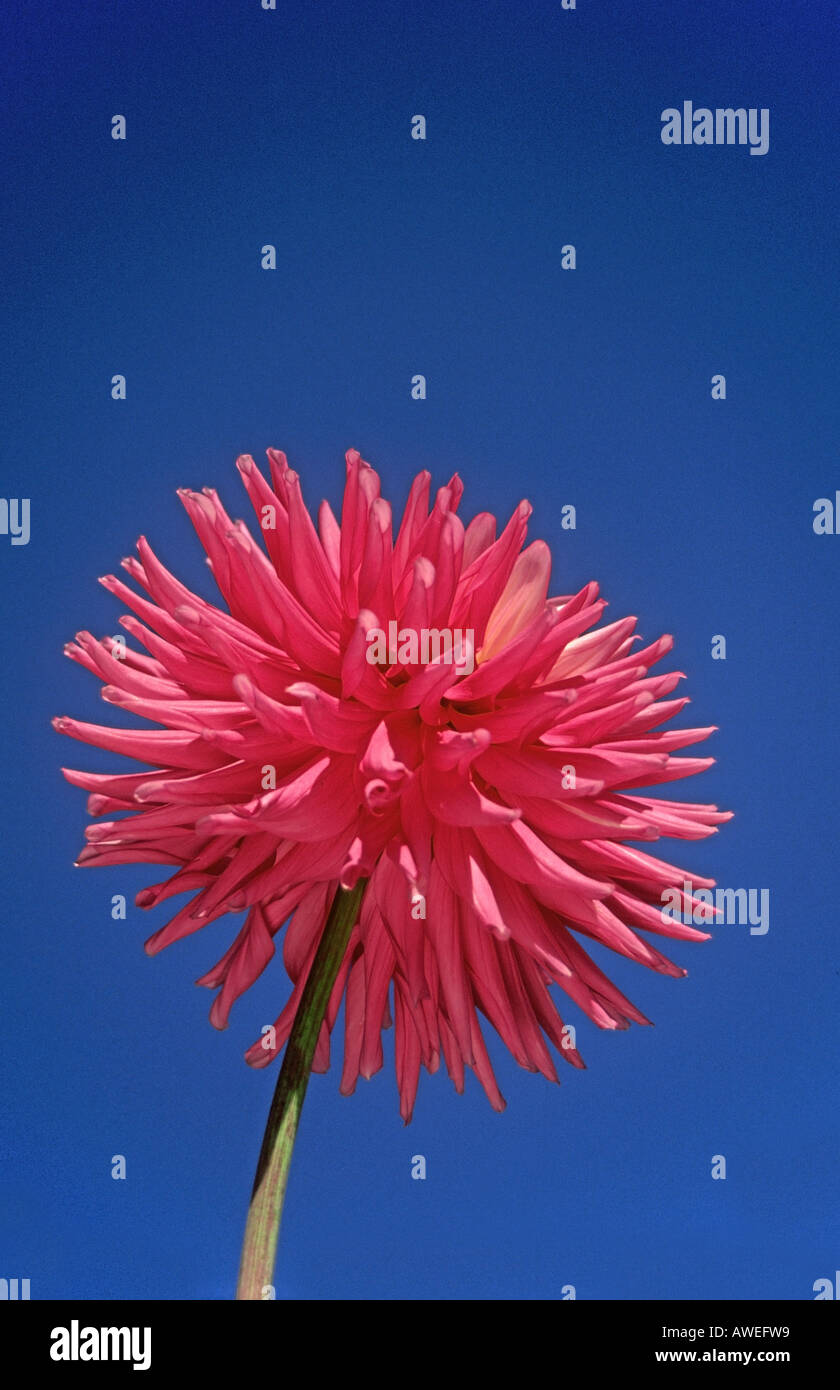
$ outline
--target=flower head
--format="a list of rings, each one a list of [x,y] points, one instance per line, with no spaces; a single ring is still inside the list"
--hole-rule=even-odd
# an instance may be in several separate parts
[[[707,935],[661,913],[666,888],[690,911],[684,871],[624,842],[703,838],[730,816],[716,808],[627,793],[627,788],[664,784],[703,770],[714,760],[672,756],[714,729],[662,730],[688,701],[669,698],[682,674],[648,674],[673,645],[668,636],[637,651],[633,617],[597,627],[605,606],[593,582],[573,595],[548,598],[550,552],[541,540],[524,548],[530,505],[521,503],[500,535],[488,512],[464,526],[457,513],[463,487],[457,475],[429,503],[430,476],[416,477],[396,536],[376,471],[350,450],[340,525],[325,501],[314,526],[284,454],[270,449],[270,485],[247,455],[237,464],[257,517],[265,551],[241,521],[231,521],[214,490],[178,493],[205,549],[226,608],[214,606],[189,591],[159,562],[144,537],[124,567],[143,593],[108,575],[100,582],[132,611],[120,622],[143,650],[83,632],[64,650],[104,682],[103,699],[161,727],[156,730],[118,729],[58,718],[61,733],[152,766],[155,770],[106,775],[64,769],[68,781],[89,791],[90,826],[79,864],[160,863],[175,871],[136,896],[143,909],[188,892],[187,903],[145,943],[150,955],[227,913],[247,913],[233,944],[199,983],[218,991],[209,1017],[225,1028],[232,1005],[270,963],[283,925],[282,952],[293,990],[274,1027],[245,1054],[251,1066],[266,1065],[284,1048],[335,890],[369,880],[316,1047],[315,1070],[328,1068],[332,1027],[345,999],[342,1093],[383,1065],[381,1030],[393,1020],[401,1114],[411,1118],[421,1065],[434,1072],[442,1058],[459,1092],[471,1066],[495,1108],[503,1108],[477,1017],[482,1012],[521,1066],[557,1080],[549,1041],[572,1066],[584,1066],[549,992],[555,984],[601,1029],[649,1022],[589,958],[581,936],[666,975],[685,975],[639,932],[697,941]]]

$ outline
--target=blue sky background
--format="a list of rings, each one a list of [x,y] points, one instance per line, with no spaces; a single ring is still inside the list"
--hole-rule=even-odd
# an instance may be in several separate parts
[[[813,1282],[840,1267],[836,1109],[839,538],[812,533],[812,503],[840,488],[837,325],[837,15],[827,0],[688,4],[505,3],[283,3],[267,14],[256,1],[10,4],[2,15],[5,344],[2,387],[5,496],[31,497],[31,543],[14,548],[0,535],[0,680],[5,727],[3,1095],[0,1276],[31,1278],[32,1298],[231,1298],[248,1195],[276,1071],[251,1072],[241,1054],[286,998],[286,975],[277,959],[217,1034],[206,1021],[212,995],[192,986],[231,940],[232,923],[217,923],[150,961],[141,942],[171,914],[134,909],[135,891],[162,876],[157,867],[76,871],[86,796],[62,782],[60,764],[117,770],[122,760],[62,740],[48,726],[54,713],[110,723],[93,678],[61,656],[76,629],[115,634],[121,607],[96,585],[144,533],[179,577],[211,596],[210,578],[175,487],[216,485],[234,517],[250,513],[233,459],[280,446],[300,470],[308,503],[341,497],[344,449],[355,446],[382,472],[384,493],[401,506],[413,473],[429,466],[438,485],[458,468],[467,484],[463,511],[508,514],[523,495],[535,506],[531,532],[553,548],[553,593],[598,579],[614,618],[634,613],[647,641],[670,631],[693,703],[681,724],[716,724],[714,769],[671,792],[736,810],[736,819],[705,843],[661,842],[665,856],[728,887],[770,888],[770,933],[723,925],[710,944],[672,948],[690,977],[672,981],[601,951],[597,958],[657,1026],[604,1034],[568,1006],[588,1071],[563,1068],[560,1089],[519,1069],[487,1032],[507,1111],[496,1116],[470,1074],[464,1098],[424,1071],[412,1127],[400,1124],[390,1039],[385,1070],[345,1100],[336,1069],[312,1080],[291,1176],[277,1278],[278,1298],[557,1298],[572,1283],[581,1299],[813,1298]],[[682,104],[770,108],[770,149],[662,146],[660,111]],[[278,270],[260,270],[260,246],[277,245]],[[111,921],[112,893],[129,899],[128,921]],[[577,506],[577,531],[560,530],[562,504]],[[711,400],[710,378],[726,373],[728,400]],[[110,400],[112,374],[126,374],[127,400]],[[127,116],[127,141],[110,139],[112,114]],[[428,400],[409,398],[415,372],[427,375]],[[727,1156],[727,1181],[710,1180],[712,1155]],[[429,122],[424,144],[408,136],[414,113]],[[727,661],[710,659],[712,635],[727,636]],[[413,1154],[427,1157],[427,1181],[410,1180]],[[578,269],[560,269],[563,244],[577,246]],[[127,1181],[110,1178],[115,1153],[126,1155]]]

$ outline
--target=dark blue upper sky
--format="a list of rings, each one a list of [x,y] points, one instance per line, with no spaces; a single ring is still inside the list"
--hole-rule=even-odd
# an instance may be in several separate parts
[[[518,1069],[496,1038],[487,1038],[508,1111],[494,1115],[473,1076],[459,1099],[444,1076],[423,1076],[412,1127],[400,1124],[390,1041],[385,1070],[344,1100],[335,1070],[312,1081],[293,1165],[277,1277],[278,1298],[555,1298],[571,1283],[580,1298],[803,1298],[840,1263],[836,1116],[838,644],[840,537],[814,535],[812,503],[840,489],[837,324],[837,17],[828,0],[626,4],[422,0],[423,4],[229,1],[7,5],[2,25],[5,342],[2,388],[4,495],[32,499],[29,545],[0,536],[0,675],[6,730],[2,1051],[5,1058],[0,1276],[31,1278],[32,1297],[230,1298],[253,1171],[276,1071],[251,1072],[241,1055],[286,997],[286,976],[278,959],[216,1034],[206,1020],[212,996],[191,983],[223,954],[231,924],[216,923],[150,961],[141,943],[168,915],[133,908],[136,890],[163,877],[157,867],[77,871],[85,795],[61,781],[60,763],[106,770],[121,760],[63,742],[48,726],[53,713],[109,723],[94,680],[60,654],[76,629],[114,634],[121,609],[97,584],[144,533],[179,577],[211,596],[210,578],[175,487],[215,485],[234,517],[248,513],[233,459],[279,446],[301,472],[307,502],[340,498],[345,448],[361,449],[399,506],[416,470],[465,479],[465,515],[533,503],[531,534],[552,546],[555,594],[598,579],[614,618],[633,613],[646,640],[670,631],[692,704],[682,725],[716,724],[715,768],[670,793],[734,809],[736,819],[704,843],[662,842],[665,856],[726,886],[770,890],[770,932],[721,925],[710,943],[672,948],[688,979],[666,979],[604,952],[593,954],[657,1026],[605,1034],[568,1008],[588,1070],[563,1069],[560,1089]],[[770,149],[663,146],[659,113],[682,104],[770,109]],[[128,896],[128,920],[110,919],[112,894]],[[577,507],[577,531],[560,530],[562,504]],[[410,1180],[412,1155],[427,1157],[427,1181]],[[426,142],[409,138],[412,115],[427,117]],[[126,1155],[127,1180],[111,1180],[111,1155]],[[277,270],[259,268],[264,243],[277,246]],[[413,374],[427,376],[428,399],[410,399]],[[727,400],[711,400],[713,374],[726,374]],[[127,400],[110,399],[113,374],[126,375]],[[577,270],[561,269],[561,247],[576,245]],[[127,140],[109,137],[115,113],[127,117]],[[710,1179],[714,1154],[727,1157],[726,1181]],[[713,635],[727,637],[727,660],[711,660]]]

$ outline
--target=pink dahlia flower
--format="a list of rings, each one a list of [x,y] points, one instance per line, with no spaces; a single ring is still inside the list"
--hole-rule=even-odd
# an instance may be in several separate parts
[[[231,521],[214,490],[179,493],[206,552],[226,607],[213,606],[188,590],[161,564],[143,537],[124,567],[144,596],[109,575],[100,582],[133,611],[120,621],[144,651],[82,631],[65,652],[104,681],[103,699],[162,727],[157,730],[117,729],[59,718],[54,727],[74,738],[151,765],[155,770],[104,775],[64,769],[68,781],[90,792],[88,842],[78,861],[85,866],[148,862],[172,866],[172,876],[136,895],[142,909],[187,892],[189,900],[145,945],[150,955],[227,913],[248,913],[228,951],[198,983],[217,990],[209,1018],[224,1029],[233,1004],[270,963],[283,923],[282,957],[294,988],[273,1029],[245,1054],[252,1067],[268,1064],[286,1044],[335,891],[368,881],[320,1032],[313,1068],[328,1068],[331,1031],[345,999],[342,1094],[383,1066],[381,1031],[393,1021],[402,1117],[412,1115],[421,1064],[434,1073],[442,1057],[458,1092],[471,1066],[496,1110],[503,1107],[477,1016],[483,1013],[522,1067],[558,1080],[548,1042],[574,1067],[584,1066],[549,993],[555,984],[601,1029],[649,1022],[594,963],[580,942],[584,937],[668,976],[685,974],[640,933],[699,941],[707,934],[661,916],[662,890],[675,889],[686,910],[685,871],[624,842],[704,838],[729,816],[716,808],[628,793],[627,788],[664,784],[704,770],[714,759],[672,756],[714,732],[710,727],[666,732],[660,727],[688,703],[670,697],[682,673],[648,674],[673,645],[667,636],[637,651],[633,617],[596,628],[605,606],[593,582],[571,596],[548,597],[550,552],[540,540],[523,549],[531,507],[521,502],[500,536],[488,512],[464,525],[457,514],[463,488],[457,475],[429,502],[429,473],[416,477],[396,537],[377,473],[351,449],[340,525],[325,501],[315,529],[285,455],[270,449],[270,486],[248,455],[237,462],[267,550],[263,551],[242,521]]]

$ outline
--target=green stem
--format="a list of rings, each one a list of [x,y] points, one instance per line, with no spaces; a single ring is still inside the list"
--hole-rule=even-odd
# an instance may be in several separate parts
[[[297,1010],[276,1087],[261,1148],[245,1230],[236,1300],[263,1300],[265,1287],[272,1285],[281,1216],[292,1153],[315,1050],[329,1000],[354,924],[367,880],[361,879],[351,891],[338,888]]]

